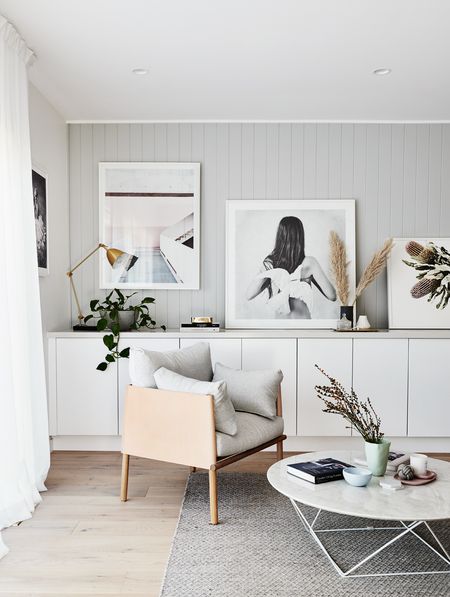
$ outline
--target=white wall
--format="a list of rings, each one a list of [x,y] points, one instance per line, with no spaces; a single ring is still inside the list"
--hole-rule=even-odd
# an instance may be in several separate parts
[[[34,86],[29,84],[29,105],[32,163],[48,174],[48,211],[49,259],[49,275],[40,278],[40,288],[43,332],[70,328],[70,300],[68,279],[65,274],[69,268],[69,208],[68,185],[68,128],[64,120],[59,114]]]
[[[197,291],[144,291],[156,298],[155,314],[158,322],[176,328],[180,321],[188,321],[192,313],[210,315],[224,322],[225,276],[225,203],[227,199],[356,198],[356,240],[358,277],[378,246],[389,236],[436,237],[450,236],[450,124],[177,124],[170,124],[73,124],[69,126],[71,259],[74,263],[98,243],[98,161],[201,161],[202,172],[201,191],[201,289]],[[372,325],[383,327],[387,325],[386,277],[384,273],[364,294],[358,305],[359,313],[367,313]],[[91,259],[77,278],[83,307],[88,307],[90,299],[101,294],[98,288],[98,265]]]

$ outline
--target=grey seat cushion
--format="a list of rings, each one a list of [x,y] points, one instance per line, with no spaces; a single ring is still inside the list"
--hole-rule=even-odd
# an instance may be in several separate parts
[[[131,384],[140,387],[157,388],[153,373],[163,366],[164,367],[181,375],[202,381],[211,381],[213,375],[211,362],[210,347],[208,343],[201,342],[183,349],[164,352],[145,350],[141,348],[132,348],[130,351],[129,368],[129,372]]]
[[[227,391],[226,382],[222,381],[216,382],[201,381],[180,375],[161,366],[154,374],[158,389],[207,395],[212,395],[214,400],[214,404],[215,426],[216,430],[231,435],[235,435],[237,431],[236,413],[231,401],[228,396]]]
[[[260,445],[283,434],[284,424],[282,417],[276,417],[272,419],[250,413],[240,412],[236,412],[237,432],[234,436],[232,436],[216,431],[217,457],[223,457],[242,452]]]
[[[215,366],[213,381],[225,380],[227,384],[228,394],[236,410],[259,415],[270,418],[276,417],[276,405],[279,388],[284,376],[280,370],[239,370],[227,367],[219,362]]]

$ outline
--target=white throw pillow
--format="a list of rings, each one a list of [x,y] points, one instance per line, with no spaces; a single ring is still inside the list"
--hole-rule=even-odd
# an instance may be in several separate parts
[[[220,363],[216,363],[214,373],[213,381],[226,380],[228,394],[236,411],[241,411],[255,414],[274,419],[276,415],[277,398],[280,385],[283,379],[283,375],[281,370],[254,370],[246,371],[233,369],[225,366]]]
[[[160,367],[154,374],[158,389],[186,392],[197,394],[212,395],[214,399],[214,404],[215,424],[216,430],[229,435],[235,435],[237,432],[237,423],[235,410],[227,392],[226,382],[222,381],[216,382],[209,382],[201,381],[180,375],[164,367]]]
[[[162,366],[181,375],[203,381],[211,381],[213,376],[211,361],[209,343],[201,342],[183,349],[164,352],[145,350],[141,348],[132,348],[130,351],[129,366],[130,384],[141,387],[157,388],[154,376],[154,372]]]

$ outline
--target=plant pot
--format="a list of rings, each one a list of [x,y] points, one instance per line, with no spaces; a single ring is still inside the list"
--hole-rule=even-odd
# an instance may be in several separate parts
[[[365,442],[365,451],[368,469],[371,471],[374,476],[383,476],[386,471],[390,446],[391,442],[384,439],[379,443],[375,443]]]
[[[340,309],[340,320],[345,314],[345,316],[351,323],[353,328],[354,324],[354,307],[352,306],[341,306]]]
[[[135,321],[135,312],[132,310],[125,310],[123,311],[119,311],[118,315],[118,319],[119,327],[120,331],[129,331],[131,326]],[[108,313],[104,312],[100,312],[103,318],[107,319],[109,329],[113,322],[109,317]]]

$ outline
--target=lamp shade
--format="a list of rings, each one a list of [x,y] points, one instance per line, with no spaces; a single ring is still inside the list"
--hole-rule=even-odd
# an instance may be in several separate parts
[[[115,248],[109,248],[106,250],[106,254],[108,261],[113,269],[122,269],[126,271],[130,270],[134,265],[138,259],[138,257]]]

